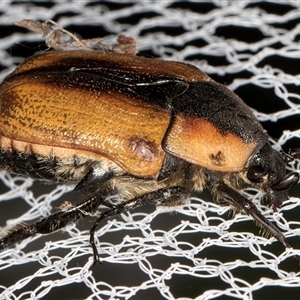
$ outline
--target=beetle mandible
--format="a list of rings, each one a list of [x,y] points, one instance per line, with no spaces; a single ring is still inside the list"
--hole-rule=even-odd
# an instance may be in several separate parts
[[[169,206],[179,205],[207,186],[216,199],[220,199],[252,216],[259,226],[279,241],[286,247],[290,247],[283,234],[263,216],[251,201],[239,193],[241,188],[253,187],[262,191],[275,211],[288,196],[288,190],[299,182],[299,172],[286,173],[286,163],[288,156],[273,149],[269,142],[269,137],[251,111],[238,96],[223,85],[214,81],[196,67],[189,64],[135,56],[135,40],[121,35],[115,47],[104,46],[100,40],[80,40],[62,29],[53,29],[53,22],[42,23],[30,20],[24,20],[16,24],[44,34],[48,45],[57,49],[29,57],[11,74],[5,78],[0,87],[0,167],[10,172],[49,182],[76,184],[76,189],[87,189],[90,194],[89,198],[71,207],[59,211],[33,224],[14,230],[0,240],[0,250],[8,247],[23,239],[38,233],[47,234],[96,211],[100,205],[105,207],[91,228],[90,237],[95,264],[99,259],[94,240],[95,230],[103,219],[116,215],[147,203]]]

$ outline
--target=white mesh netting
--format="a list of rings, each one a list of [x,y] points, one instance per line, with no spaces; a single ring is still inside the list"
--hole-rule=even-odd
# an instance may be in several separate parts
[[[176,213],[171,214],[162,208],[144,207],[103,223],[97,232],[97,244],[103,265],[96,265],[91,271],[92,252],[89,242],[90,221],[84,220],[52,235],[36,236],[0,253],[0,299],[109,299],[157,299],[161,298],[204,299],[262,299],[271,298],[300,299],[300,267],[292,257],[296,253],[300,254],[300,190],[298,186],[291,191],[291,197],[277,214],[260,203],[261,194],[247,191],[261,211],[283,231],[294,249],[286,250],[274,238],[268,239],[261,236],[258,229],[249,217],[240,214],[230,217],[230,207],[221,207],[213,203],[209,194],[205,192],[189,204],[175,209]],[[276,0],[272,1],[218,0],[208,2],[198,1],[59,1],[37,2],[0,1],[0,62],[2,66],[1,80],[17,66],[22,60],[45,47],[40,36],[24,29],[13,26],[12,22],[26,18],[40,20],[53,19],[66,29],[80,34],[85,38],[116,35],[124,32],[137,38],[140,52],[150,56],[173,60],[192,62],[217,81],[226,84],[243,98],[271,135],[275,147],[282,147],[286,151],[291,147],[299,147],[300,127],[300,75],[299,71],[300,47],[300,1]],[[82,198],[74,192],[63,195],[70,187],[45,186],[20,177],[11,176],[1,172],[0,226],[13,225],[23,222],[30,223],[49,214],[66,200],[75,202]],[[300,169],[299,160],[291,165],[290,169]]]

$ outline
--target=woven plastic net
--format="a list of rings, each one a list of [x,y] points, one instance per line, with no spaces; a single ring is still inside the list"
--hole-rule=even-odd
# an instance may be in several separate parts
[[[250,218],[242,214],[231,215],[229,207],[216,205],[206,191],[189,204],[174,209],[175,213],[171,214],[167,209],[148,206],[106,221],[97,231],[97,245],[103,263],[91,269],[92,251],[89,245],[89,230],[92,220],[83,220],[54,234],[30,238],[7,250],[0,253],[0,299],[162,299],[262,299],[271,298],[300,299],[300,267],[293,258],[294,253],[300,254],[300,191],[298,186],[290,192],[291,196],[276,213],[260,202],[261,194],[256,191],[244,191],[247,197],[251,197],[264,215],[283,231],[293,249],[286,250],[274,239],[261,236],[258,229]],[[148,56],[193,63],[217,81],[229,86],[250,106],[269,133],[275,148],[286,150],[300,146],[300,75],[299,71],[300,49],[300,1],[262,1],[183,1],[159,1],[47,1],[32,2],[0,1],[0,46],[1,80],[25,58],[45,48],[43,40],[36,34],[14,26],[12,22],[24,19],[45,20],[52,19],[68,30],[87,38],[106,36],[114,37],[121,33],[126,33],[137,38],[140,52]],[[72,187],[60,186],[47,186],[2,172],[1,176],[0,217],[0,226],[11,226],[22,222],[31,223],[48,214],[67,200],[74,203],[83,197],[75,193],[68,193]],[[300,170],[299,160],[289,165],[289,170]]]

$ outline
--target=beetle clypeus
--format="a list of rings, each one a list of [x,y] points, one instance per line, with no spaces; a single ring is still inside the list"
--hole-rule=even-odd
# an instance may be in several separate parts
[[[237,191],[243,188],[252,187],[262,190],[275,211],[288,196],[288,190],[299,182],[299,172],[287,173],[285,161],[288,156],[273,149],[268,141],[269,137],[251,111],[238,96],[221,84],[217,83],[195,67],[189,64],[145,58],[135,56],[135,42],[131,37],[121,36],[116,46],[105,46],[100,39],[80,40],[62,29],[53,30],[53,22],[42,23],[30,20],[24,20],[16,24],[43,34],[48,44],[57,49],[29,57],[11,74],[5,79],[0,87],[0,167],[11,172],[50,182],[76,184],[76,189],[89,189],[90,197],[82,202],[57,212],[33,224],[14,230],[0,240],[0,248],[4,249],[23,239],[38,233],[47,234],[96,211],[100,204],[105,207],[91,228],[90,237],[95,263],[99,257],[94,241],[95,230],[103,219],[148,203],[159,205],[174,206],[189,200],[193,193],[201,191],[206,184],[214,196],[252,216],[259,226],[279,241],[286,247],[290,247],[282,233],[262,215],[251,201]],[[295,158],[300,153],[295,151]]]

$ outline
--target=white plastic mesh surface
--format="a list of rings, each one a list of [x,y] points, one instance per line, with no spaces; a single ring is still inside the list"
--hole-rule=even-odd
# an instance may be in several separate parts
[[[84,220],[57,233],[44,236],[36,236],[0,253],[0,299],[7,299],[162,299],[229,299],[233,297],[237,299],[300,299],[300,267],[292,257],[296,253],[300,254],[300,187],[291,190],[291,197],[276,214],[270,208],[260,204],[261,193],[247,192],[262,212],[284,232],[294,250],[285,250],[274,238],[268,239],[261,236],[258,229],[249,217],[239,214],[231,217],[229,207],[221,207],[213,203],[209,194],[205,192],[189,204],[175,209],[176,213],[171,214],[163,208],[144,207],[132,212],[104,222],[97,232],[98,247],[103,263],[90,270],[92,259],[92,251],[89,245],[90,220]],[[120,33],[127,33],[137,38],[140,52],[165,59],[192,62],[217,81],[226,84],[243,98],[274,139],[273,144],[279,149],[281,145],[286,152],[291,147],[300,147],[300,74],[299,70],[300,50],[300,1],[254,1],[218,0],[209,2],[197,1],[70,1],[34,2],[0,1],[0,63],[2,67],[1,80],[25,58],[44,48],[41,36],[13,26],[12,22],[26,18],[40,20],[53,19],[66,29],[80,34],[85,38],[104,36],[115,36]],[[63,186],[45,186],[20,177],[11,176],[2,172],[0,176],[2,180],[0,202],[0,226],[13,225],[23,222],[30,223],[49,214],[66,200],[75,202],[82,198],[76,193],[61,195],[72,188]],[[300,169],[300,163],[296,161],[291,165],[290,170]]]

